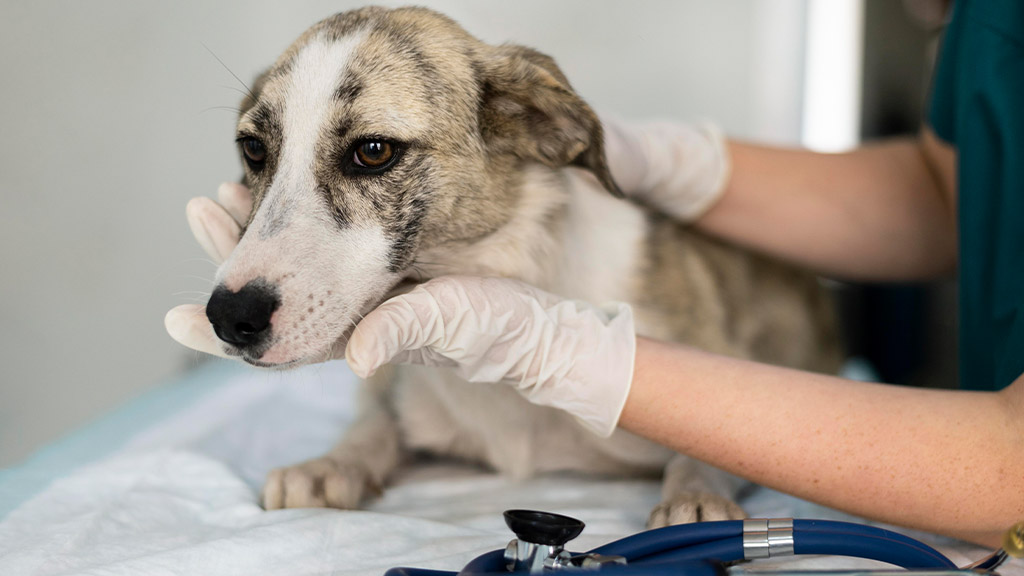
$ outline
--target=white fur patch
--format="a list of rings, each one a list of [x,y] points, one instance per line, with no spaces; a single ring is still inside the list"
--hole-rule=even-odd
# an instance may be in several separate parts
[[[363,33],[353,35],[335,42],[329,42],[321,38],[314,39],[299,52],[292,65],[290,81],[285,96],[283,130],[283,145],[274,182],[264,201],[268,207],[259,232],[268,237],[271,229],[285,226],[301,196],[307,196],[316,189],[315,169],[317,144],[325,137],[325,132],[332,128],[327,122],[334,104],[339,81],[343,77],[352,54],[367,36]]]
[[[647,236],[648,228],[645,215],[640,208],[630,202],[613,197],[596,182],[592,175],[581,170],[566,170],[569,184],[569,208],[562,237],[564,254],[557,289],[565,296],[600,304],[611,300],[629,302],[634,300],[638,272],[637,267]]]
[[[284,147],[282,157],[283,163],[302,169],[302,176],[309,178],[309,183],[313,183],[311,170],[315,162],[315,149],[325,130],[332,128],[326,125],[326,120],[334,104],[338,83],[346,71],[350,57],[367,36],[363,33],[350,36],[335,42],[328,42],[322,39],[315,39],[305,46],[296,57],[292,67],[291,81],[286,94],[284,117]]]

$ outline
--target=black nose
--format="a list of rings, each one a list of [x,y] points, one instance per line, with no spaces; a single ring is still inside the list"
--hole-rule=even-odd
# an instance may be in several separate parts
[[[239,348],[254,347],[264,342],[270,333],[270,320],[273,313],[281,304],[275,287],[260,278],[250,282],[237,292],[231,292],[222,284],[214,290],[207,305],[206,314],[213,327],[216,334],[220,339]]]

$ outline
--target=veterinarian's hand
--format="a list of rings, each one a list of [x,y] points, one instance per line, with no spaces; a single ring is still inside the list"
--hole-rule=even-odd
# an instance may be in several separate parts
[[[233,183],[223,183],[218,190],[218,202],[205,197],[192,198],[186,208],[187,221],[194,236],[203,249],[216,264],[221,264],[238,244],[242,227],[246,222],[252,209],[252,195],[247,187]],[[165,329],[178,342],[195,350],[226,358],[220,342],[216,338],[205,313],[205,307],[200,305],[183,305],[170,310],[165,317]]]
[[[724,135],[718,127],[709,123],[694,126],[670,123],[631,124],[604,117],[602,121],[605,133],[605,149],[612,177],[627,196],[635,198],[670,216],[684,222],[692,222],[700,218],[718,199],[723,193],[729,177],[730,163]]]
[[[582,302],[566,300],[523,283],[507,279],[446,276],[434,279],[405,294],[388,300],[369,314],[358,324],[345,351],[349,365],[359,376],[367,377],[383,364],[391,362],[451,367],[469,382],[509,382],[532,403],[565,409],[596,435],[609,436],[614,430],[631,385],[635,350],[633,315],[629,305],[618,303],[597,307]]]

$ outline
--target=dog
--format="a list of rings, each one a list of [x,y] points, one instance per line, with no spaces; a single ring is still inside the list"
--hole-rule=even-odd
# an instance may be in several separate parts
[[[597,303],[613,300],[631,303],[640,335],[683,343],[718,353],[809,370],[831,370],[838,359],[829,299],[813,276],[707,237],[623,197],[608,170],[601,123],[549,56],[519,45],[485,45],[444,15],[423,8],[369,8],[332,15],[302,34],[252,86],[241,106],[236,138],[255,205],[237,247],[219,269],[206,312],[227,353],[259,367],[287,368],[340,354],[355,323],[383,300],[429,278],[452,274],[516,278],[562,296]],[[360,416],[327,456],[270,472],[262,496],[266,509],[301,507],[354,508],[381,489],[406,455],[420,451],[478,462],[515,478],[565,470],[610,475],[663,477],[663,502],[651,513],[650,526],[744,516],[733,500],[740,483],[735,478],[621,430],[604,440],[588,433],[564,412],[530,405],[508,386],[466,383],[447,370],[404,366],[382,369],[363,384]]]

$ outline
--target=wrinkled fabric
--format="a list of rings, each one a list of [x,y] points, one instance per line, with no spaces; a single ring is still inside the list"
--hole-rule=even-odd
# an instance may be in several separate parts
[[[622,480],[558,474],[518,482],[469,466],[421,462],[401,470],[381,498],[368,502],[365,512],[318,509],[263,511],[257,497],[268,470],[324,453],[353,420],[357,380],[341,361],[281,373],[268,373],[219,361],[216,370],[200,370],[122,409],[66,441],[52,446],[24,466],[47,459],[47,469],[62,469],[61,463],[81,457],[87,448],[97,450],[92,463],[61,473],[51,481],[38,473],[39,492],[21,501],[7,516],[0,516],[0,574],[23,576],[81,575],[282,576],[342,575],[377,576],[397,564],[455,570],[480,553],[503,547],[511,537],[500,516],[506,508],[534,508],[571,515],[586,521],[588,527],[569,549],[583,551],[642,530],[648,514],[660,499],[660,483],[650,480]],[[848,516],[761,488],[740,502],[753,517],[796,517],[852,520]],[[844,569],[879,565],[845,558],[778,558],[752,565],[761,568]],[[987,552],[975,546],[910,532],[935,545],[960,565],[981,557]],[[1016,560],[999,571],[1005,576],[1024,576],[1024,563]],[[0,494],[21,470],[15,468],[0,478]],[[171,400],[171,392],[192,391],[193,398]]]
[[[450,367],[461,377],[472,382],[508,382],[533,404],[560,408],[570,413],[587,429],[605,438],[613,434],[631,385],[635,352],[635,330],[630,306],[614,302],[599,308],[580,301],[566,300],[518,281],[506,279],[447,276],[429,281],[380,305],[358,324],[345,352],[352,370],[364,377],[388,362]]]

